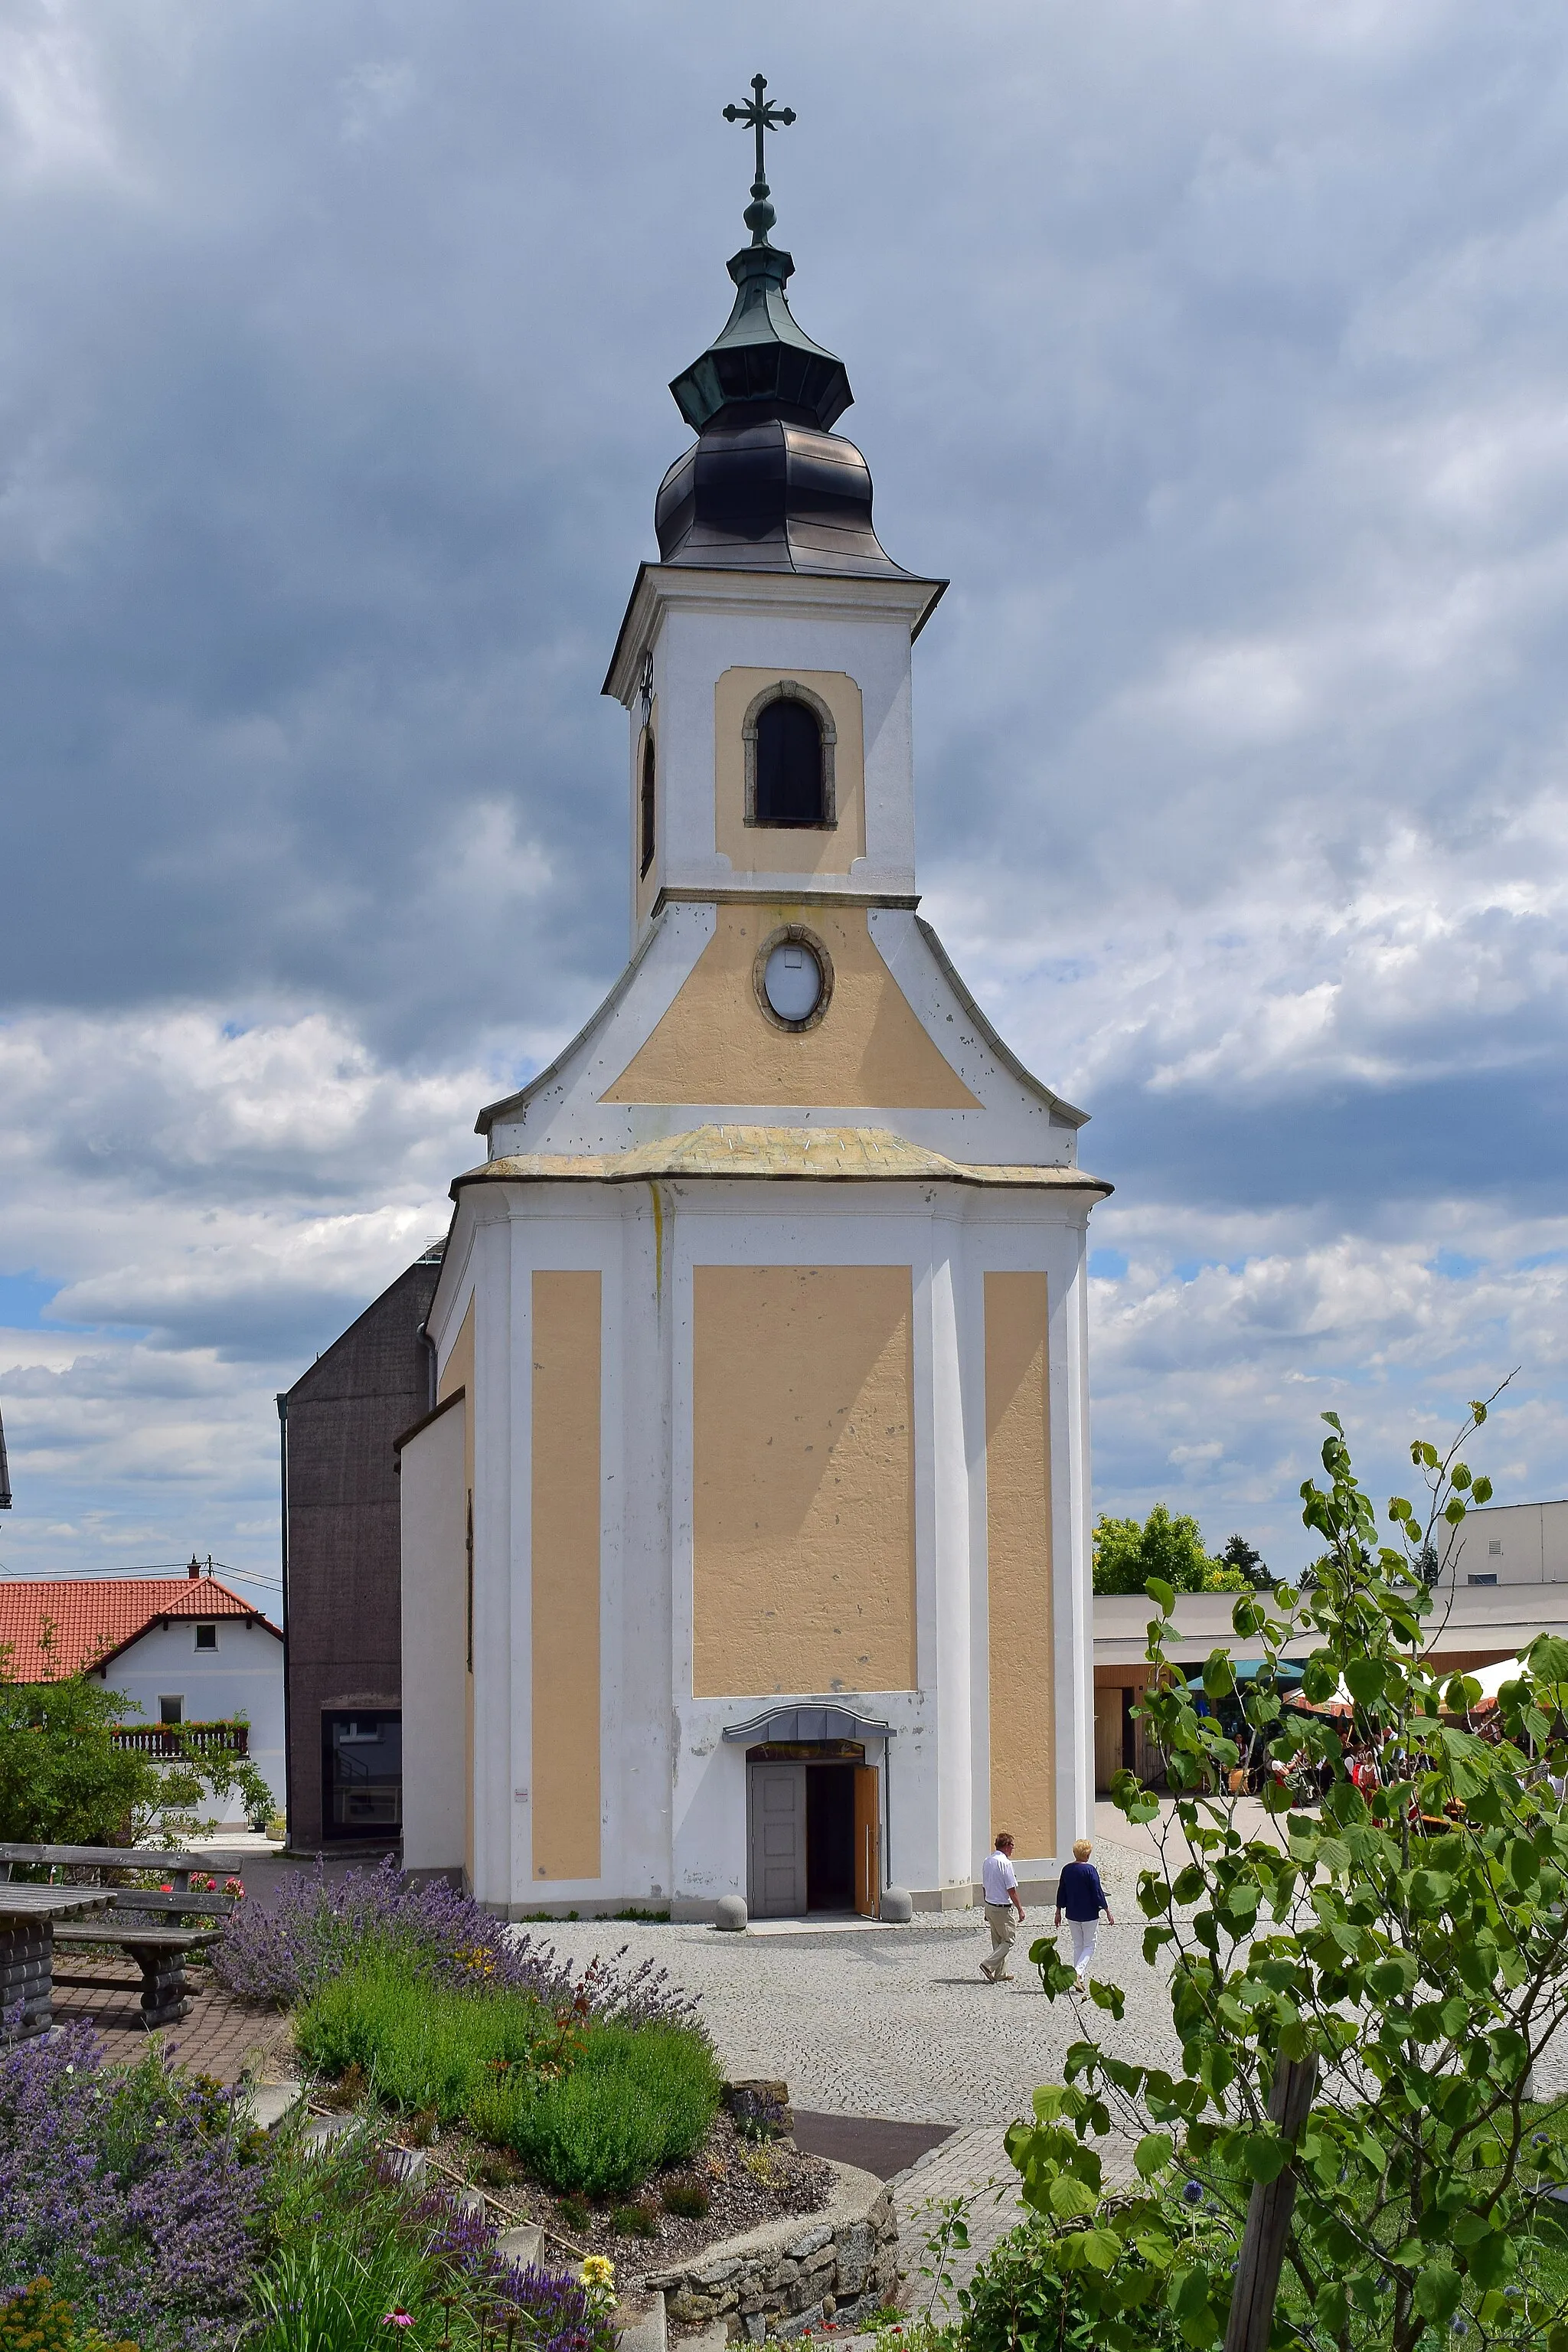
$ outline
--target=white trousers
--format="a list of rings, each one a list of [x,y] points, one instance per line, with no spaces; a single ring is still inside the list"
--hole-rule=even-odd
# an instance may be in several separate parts
[[[1095,1953],[1098,1926],[1098,1919],[1085,1921],[1068,1920],[1073,1964],[1080,1983],[1086,1980]]]

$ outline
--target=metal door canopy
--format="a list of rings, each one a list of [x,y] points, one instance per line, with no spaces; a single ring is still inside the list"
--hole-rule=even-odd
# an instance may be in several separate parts
[[[840,1706],[801,1706],[776,1710],[723,1728],[723,1741],[764,1744],[812,1742],[872,1738],[889,1739],[896,1735],[896,1727],[885,1722],[869,1719]]]

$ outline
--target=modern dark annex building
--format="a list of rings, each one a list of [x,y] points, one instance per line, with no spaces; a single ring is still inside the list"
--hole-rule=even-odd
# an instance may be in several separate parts
[[[349,1843],[391,1845],[402,1826],[402,1701],[400,1498],[395,1442],[428,1412],[433,1401],[433,1360],[424,1328],[441,1269],[439,1243],[411,1265],[278,1401],[281,1443],[288,1822],[290,1846],[309,1851]]]

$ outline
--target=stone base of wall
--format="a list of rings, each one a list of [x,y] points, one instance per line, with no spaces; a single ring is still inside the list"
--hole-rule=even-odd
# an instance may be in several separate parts
[[[898,2280],[898,2225],[890,2189],[874,2176],[855,2167],[834,2163],[835,2183],[826,2205],[815,2213],[786,2218],[708,2247],[682,2268],[647,2274],[638,2285],[663,2293],[670,2327],[689,2331],[723,2321],[730,2339],[752,2342],[798,2336],[826,2319],[844,2328],[859,2323],[893,2298]]]

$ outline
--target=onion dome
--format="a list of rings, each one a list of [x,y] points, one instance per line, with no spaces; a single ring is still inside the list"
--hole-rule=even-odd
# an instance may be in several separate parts
[[[744,218],[752,238],[726,266],[737,290],[730,318],[717,338],[669,386],[677,405],[700,437],[666,473],[656,503],[656,526],[663,562],[702,567],[909,576],[882,551],[872,526],[872,478],[860,450],[830,429],[853,400],[844,362],[806,335],[793,319],[784,290],[795,267],[791,255],[768,242],[776,216],[763,172],[763,134],[795,118],[764,101],[765,79],[753,78],[753,101],[724,111],[757,131],[757,169]]]

